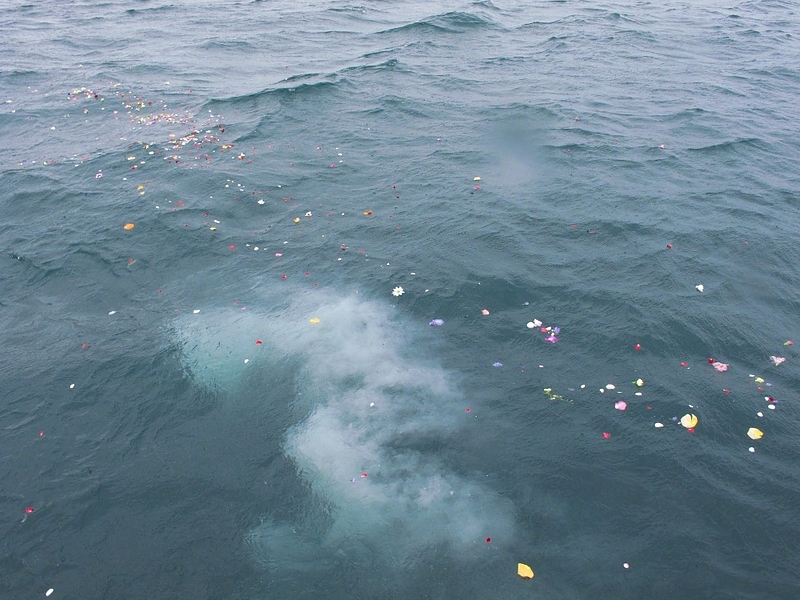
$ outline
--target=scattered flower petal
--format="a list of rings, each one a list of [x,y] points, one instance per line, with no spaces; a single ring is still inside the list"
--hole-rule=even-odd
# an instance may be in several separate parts
[[[698,423],[698,417],[693,414],[685,414],[680,421],[681,425],[688,429],[694,428]]]
[[[404,290],[402,287],[398,286],[394,288],[392,292],[393,296],[398,297],[404,294]]]
[[[627,403],[624,401],[620,400],[615,403],[615,409],[616,409],[620,411],[624,411],[627,407]]]
[[[613,384],[608,384],[604,387],[609,390],[613,390],[615,389],[615,385]]]
[[[760,439],[763,437],[763,433],[760,429],[756,428],[749,428],[747,432],[748,437],[755,440]]]
[[[643,387],[645,383],[645,382],[640,378],[633,382],[637,387]]]
[[[784,362],[785,362],[786,358],[784,357],[770,356],[770,359],[775,366],[777,366]]]
[[[663,423],[657,422],[654,425],[655,428],[663,428]]]
[[[431,327],[442,326],[445,322],[441,319],[432,319],[429,324]]]
[[[481,311],[482,315],[487,316],[491,313],[490,312],[488,309],[482,309]]]
[[[717,371],[722,372],[727,371],[728,368],[728,364],[719,362],[715,362],[714,361],[713,366]]]
[[[518,563],[518,570],[517,572],[520,577],[524,578],[528,578],[530,579],[534,577],[534,573],[530,566],[522,563]]]
[[[702,293],[704,290],[704,286],[701,284],[699,284],[695,286],[696,290]]]
[[[316,317],[314,317],[309,320],[310,324],[316,324],[320,322],[320,319]]]

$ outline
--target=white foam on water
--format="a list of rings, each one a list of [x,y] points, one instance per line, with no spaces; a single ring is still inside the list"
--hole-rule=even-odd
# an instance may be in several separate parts
[[[251,306],[245,311],[203,309],[202,314],[185,316],[176,323],[187,369],[198,384],[221,389],[236,385],[249,369],[263,369],[276,362],[295,365],[298,395],[290,400],[298,422],[288,430],[282,447],[317,502],[307,504],[324,512],[323,520],[317,515],[300,515],[295,523],[279,522],[265,509],[264,522],[250,532],[246,539],[257,563],[274,570],[298,571],[331,568],[332,562],[370,556],[369,561],[407,565],[423,560],[427,551],[448,552],[462,560],[483,551],[487,537],[508,541],[513,537],[513,508],[507,500],[477,481],[482,477],[466,468],[457,472],[443,463],[440,453],[465,420],[463,398],[451,374],[428,358],[431,352],[418,341],[425,326],[406,323],[390,304],[321,292],[316,295],[295,294],[291,299],[261,310]],[[264,343],[256,348],[255,339]]]

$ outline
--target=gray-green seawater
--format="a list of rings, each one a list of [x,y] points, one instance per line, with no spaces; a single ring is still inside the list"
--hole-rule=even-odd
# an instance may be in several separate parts
[[[800,91],[800,16],[793,2],[306,2],[114,2],[4,2],[0,8],[0,320],[0,598],[106,598],[433,598],[796,599],[800,593],[799,360],[800,271],[797,97]],[[675,420],[694,413],[700,422],[690,433]],[[533,581],[516,576],[518,561],[534,568]]]

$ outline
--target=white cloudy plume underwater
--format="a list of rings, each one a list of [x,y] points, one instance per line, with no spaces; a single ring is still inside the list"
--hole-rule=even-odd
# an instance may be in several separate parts
[[[427,357],[432,353],[424,347],[427,324],[406,322],[390,303],[364,300],[359,295],[337,296],[321,291],[316,294],[297,294],[276,306],[204,310],[178,318],[176,325],[186,370],[196,383],[219,391],[263,395],[266,402],[282,402],[295,418],[281,445],[310,494],[314,495],[318,514],[299,515],[292,523],[276,519],[266,506],[262,524],[253,529],[246,539],[257,563],[273,571],[329,569],[337,561],[357,561],[365,557],[386,565],[412,565],[424,560],[426,552],[449,552],[455,559],[468,559],[484,551],[486,537],[509,541],[513,534],[513,508],[507,500],[478,482],[483,475],[449,468],[440,453],[465,420],[463,395],[448,372]],[[295,369],[295,395],[279,399],[268,390],[246,390],[247,372],[273,368],[278,364]]]

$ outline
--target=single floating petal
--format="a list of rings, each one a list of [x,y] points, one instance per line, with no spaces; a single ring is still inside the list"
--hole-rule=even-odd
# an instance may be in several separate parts
[[[320,322],[320,319],[316,317],[314,317],[309,320],[310,324],[316,324]]]
[[[640,378],[633,382],[637,387],[641,387],[644,386],[645,382]]]
[[[624,411],[627,407],[627,403],[624,401],[620,400],[615,403],[615,409],[622,411]]]
[[[445,322],[441,319],[434,319],[430,321],[429,325],[432,327],[438,326],[442,326]]]
[[[522,563],[518,563],[518,568],[517,572],[520,577],[524,578],[528,578],[530,579],[534,577],[534,573],[530,566]]]
[[[756,428],[749,428],[747,432],[748,437],[755,440],[760,439],[763,437],[763,433],[760,429]]]
[[[704,290],[704,286],[701,284],[699,284],[695,286],[696,290],[702,293]]]
[[[715,362],[714,361],[713,366],[717,371],[722,372],[727,371],[728,368],[728,364],[719,362]]]
[[[680,421],[681,425],[688,429],[695,427],[698,423],[698,417],[693,414],[685,414]]]
[[[775,366],[777,366],[784,362],[785,362],[786,358],[784,357],[770,356],[770,359]]]

